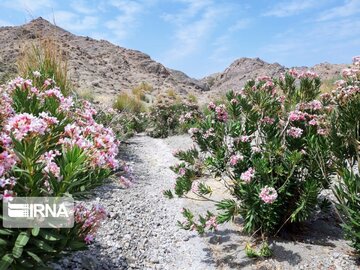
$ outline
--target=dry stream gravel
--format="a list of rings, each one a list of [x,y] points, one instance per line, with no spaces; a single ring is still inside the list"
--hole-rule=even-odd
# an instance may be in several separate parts
[[[132,167],[135,180],[131,188],[123,189],[117,182],[110,182],[97,189],[90,202],[98,197],[109,212],[109,218],[98,231],[95,243],[90,246],[89,250],[69,254],[51,265],[55,269],[169,269],[178,270],[192,269],[196,270],[227,269],[324,269],[329,270],[342,269],[351,270],[360,268],[351,255],[351,249],[342,237],[340,228],[333,214],[320,215],[309,222],[297,233],[270,240],[273,251],[272,259],[256,260],[247,258],[244,251],[245,244],[251,239],[247,236],[241,233],[241,226],[239,222],[220,226],[218,231],[214,233],[209,233],[201,237],[191,232],[180,230],[176,225],[176,221],[181,219],[180,211],[182,207],[189,207],[200,213],[213,206],[187,199],[177,199],[169,200],[163,197],[162,190],[171,188],[175,181],[175,174],[168,168],[178,161],[171,155],[175,149],[188,149],[193,143],[187,135],[176,136],[165,139],[156,139],[143,135],[137,135],[121,147],[122,157]],[[213,198],[217,199],[224,196],[220,186],[212,180],[208,180],[215,186]]]

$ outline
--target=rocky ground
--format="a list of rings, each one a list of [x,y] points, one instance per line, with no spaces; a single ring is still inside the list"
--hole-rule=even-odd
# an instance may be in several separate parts
[[[244,251],[245,244],[251,240],[248,236],[241,233],[241,222],[221,226],[217,232],[209,233],[202,237],[179,229],[176,225],[176,220],[181,219],[180,211],[182,207],[194,208],[196,212],[204,212],[210,205],[186,199],[179,199],[167,200],[162,195],[162,190],[171,188],[175,181],[175,175],[168,167],[177,161],[171,154],[174,149],[185,149],[191,146],[191,141],[188,136],[177,136],[165,139],[154,139],[141,134],[129,140],[128,144],[122,146],[123,157],[132,167],[135,180],[132,186],[128,189],[124,189],[116,182],[111,182],[97,189],[92,200],[99,196],[103,205],[108,209],[110,217],[99,230],[95,243],[90,246],[90,250],[74,253],[51,265],[56,269],[194,269],[198,270],[205,269],[325,269],[329,270],[342,269],[360,269],[351,254],[351,249],[343,238],[335,215],[326,215],[318,216],[306,224],[297,232],[270,240],[273,255],[271,259],[263,260],[256,260],[247,258]],[[224,196],[220,186],[215,186],[213,198]],[[214,184],[214,180],[206,179]]]

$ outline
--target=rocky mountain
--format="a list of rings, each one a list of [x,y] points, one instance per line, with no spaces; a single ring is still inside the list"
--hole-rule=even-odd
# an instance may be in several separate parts
[[[63,58],[67,60],[69,75],[76,89],[87,91],[93,95],[97,101],[109,104],[113,101],[115,96],[121,92],[127,92],[145,82],[153,88],[152,95],[157,95],[171,89],[184,96],[190,93],[197,95],[201,104],[216,96],[220,96],[230,89],[239,90],[247,80],[261,76],[278,76],[288,69],[277,63],[270,64],[258,58],[242,58],[238,59],[222,72],[211,75],[199,80],[191,78],[181,71],[172,70],[153,60],[147,55],[139,51],[123,48],[104,40],[97,40],[87,37],[77,36],[48,22],[40,17],[24,25],[11,27],[0,27],[0,41],[2,45],[0,49],[0,81],[4,81],[10,75],[16,74],[16,60],[24,49],[24,44],[28,44],[40,38],[44,39],[48,38],[54,41],[62,53]],[[338,65],[323,63],[310,68],[319,74],[324,79],[330,80],[339,77],[341,70],[348,65]],[[307,67],[299,67],[296,69],[305,70],[310,69]]]
[[[237,90],[241,89],[247,80],[256,78],[260,76],[265,76],[276,77],[283,73],[289,69],[277,63],[270,64],[258,58],[241,58],[236,60],[227,68],[223,71],[206,77],[200,80],[211,89],[210,90],[209,94],[215,96],[219,93],[224,93],[230,89]],[[339,64],[321,63],[323,64],[318,64],[312,67],[292,67],[297,70],[302,71],[311,70],[316,72],[324,80],[331,80],[339,78],[341,70],[349,66],[345,64]]]
[[[125,91],[129,91],[144,82],[152,86],[154,96],[158,93],[169,89],[173,89],[178,93],[184,95],[190,93],[194,93],[198,94],[202,91],[208,90],[205,85],[201,82],[191,78],[182,72],[170,69],[153,60],[147,55],[139,51],[123,48],[104,40],[97,40],[87,37],[77,36],[52,24],[40,17],[24,25],[11,27],[0,27],[0,42],[2,45],[0,48],[0,80],[11,75],[16,73],[16,61],[23,48],[24,44],[31,42],[39,38],[49,38],[56,43],[63,56],[67,61],[69,74],[75,88],[92,92],[97,100],[107,103],[111,102],[116,94]]]

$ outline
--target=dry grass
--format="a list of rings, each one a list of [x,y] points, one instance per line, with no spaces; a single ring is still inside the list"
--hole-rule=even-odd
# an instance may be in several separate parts
[[[94,102],[95,98],[94,94],[90,89],[86,88],[87,89],[78,89],[76,90],[76,94],[77,94],[79,98],[87,100],[91,102]]]
[[[145,112],[146,110],[146,108],[140,99],[133,97],[130,96],[126,93],[122,93],[117,96],[116,100],[113,105],[113,108],[118,110],[120,111],[124,111],[132,113],[136,113]]]
[[[198,99],[194,93],[189,93],[187,97],[187,98],[189,102],[194,104],[198,103]]]
[[[58,47],[53,39],[48,38],[44,39],[40,39],[31,43],[25,44],[19,57],[17,61],[17,64],[19,75],[25,77],[29,78],[33,78],[33,71],[39,71],[42,75],[41,79],[43,80],[47,78],[50,78],[56,81],[57,86],[59,86],[63,94],[66,95],[70,94],[72,90],[72,86],[68,76],[67,65],[67,61],[63,59],[62,54]]]

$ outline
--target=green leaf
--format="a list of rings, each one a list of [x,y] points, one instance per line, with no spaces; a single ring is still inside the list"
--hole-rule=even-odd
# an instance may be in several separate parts
[[[29,251],[26,251],[27,254],[31,257],[39,264],[44,264],[42,260],[34,253]]]
[[[40,228],[38,227],[34,227],[31,232],[33,236],[37,236],[39,234],[40,230]]]
[[[7,254],[3,256],[0,261],[0,268],[1,270],[5,270],[8,269],[14,260],[12,256],[9,254]]]
[[[16,240],[15,245],[17,247],[24,247],[28,242],[30,238],[30,234],[29,231],[25,231],[27,232],[23,232],[19,233],[19,234]]]

